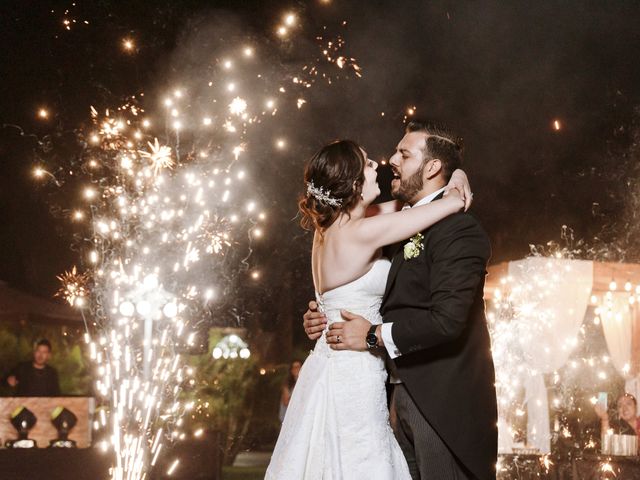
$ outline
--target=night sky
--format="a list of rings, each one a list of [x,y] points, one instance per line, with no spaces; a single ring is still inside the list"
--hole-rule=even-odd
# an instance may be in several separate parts
[[[60,221],[45,189],[38,187],[32,177],[34,144],[50,133],[70,131],[87,122],[90,105],[105,108],[143,90],[149,96],[167,86],[167,79],[196,75],[199,59],[245,35],[257,45],[274,45],[273,27],[285,11],[296,10],[305,25],[295,41],[310,41],[322,27],[348,20],[344,33],[347,49],[363,69],[363,77],[309,92],[309,107],[288,123],[288,153],[255,167],[261,178],[260,193],[272,219],[265,240],[255,250],[256,261],[286,264],[297,284],[290,292],[300,312],[312,291],[308,263],[302,254],[290,255],[292,242],[306,255],[311,236],[302,234],[295,218],[304,161],[325,141],[346,136],[362,143],[374,160],[388,156],[401,136],[406,108],[416,106],[417,116],[443,121],[464,138],[467,170],[475,195],[475,209],[492,238],[494,262],[520,258],[528,253],[530,245],[559,239],[562,224],[574,228],[575,237],[599,248],[614,244],[608,258],[640,262],[639,229],[634,211],[638,201],[640,76],[640,2],[562,2],[330,1],[167,1],[4,1],[0,7],[0,35],[2,43],[0,114],[0,280],[48,298],[57,288],[55,276],[78,261],[72,246],[73,232]],[[122,38],[135,38],[136,52],[122,52]],[[268,279],[267,290],[281,288],[278,276]],[[44,106],[52,113],[47,120],[37,118],[37,111]],[[66,31],[63,18],[77,19]]]

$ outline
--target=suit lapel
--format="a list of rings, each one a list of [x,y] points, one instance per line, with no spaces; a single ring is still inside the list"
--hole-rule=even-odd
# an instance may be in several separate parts
[[[444,195],[444,191],[440,193],[430,202],[428,203],[442,199]]]
[[[394,283],[401,266],[403,262],[404,249],[400,248],[393,257],[392,262],[388,276],[385,291],[383,298],[383,305]]]
[[[392,264],[389,272],[384,295],[383,298],[382,305],[384,305],[389,294],[394,284],[399,271],[403,263],[404,259],[404,245],[408,240],[398,243],[399,246],[392,260]],[[444,192],[440,192],[432,201],[436,201],[443,198]]]

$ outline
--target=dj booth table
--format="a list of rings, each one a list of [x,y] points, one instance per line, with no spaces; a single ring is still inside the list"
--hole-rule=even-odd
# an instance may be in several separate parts
[[[0,449],[0,478],[10,480],[100,480],[109,478],[108,474],[111,457],[92,448],[70,449],[38,449]]]
[[[17,433],[10,421],[11,414],[19,407],[24,406],[34,413],[37,420],[28,437],[37,441],[38,448],[0,448],[0,480],[109,480],[109,468],[113,459],[112,451],[105,453],[101,449],[92,447],[91,429],[94,413],[94,399],[87,397],[0,397],[0,445],[4,446],[5,441],[17,438]],[[153,480],[220,480],[222,460],[219,437],[216,432],[208,431],[198,438],[191,437],[167,447],[148,479]],[[58,407],[64,407],[72,411],[78,418],[78,422],[69,435],[69,439],[76,441],[78,448],[48,448],[49,442],[59,436],[51,421],[51,411]],[[170,477],[166,476],[166,471],[175,458],[180,458],[180,465]]]
[[[0,449],[0,479],[5,480],[108,480],[112,455],[107,454],[96,448],[76,449],[41,449]],[[151,480],[221,480],[221,457],[218,453],[217,444],[209,438],[179,442],[176,446],[166,452],[165,461],[160,461],[150,476]],[[171,476],[165,475],[169,465],[177,456],[181,459],[180,465]]]
[[[57,449],[32,448],[34,449],[0,449],[0,479],[6,480],[109,480],[109,469],[113,456],[97,448]],[[157,467],[150,475],[151,480],[221,480],[221,458],[216,435],[209,433],[201,438],[181,441],[166,451],[163,459],[159,460]],[[180,465],[171,476],[167,476],[166,472],[170,464],[177,457],[181,459]]]

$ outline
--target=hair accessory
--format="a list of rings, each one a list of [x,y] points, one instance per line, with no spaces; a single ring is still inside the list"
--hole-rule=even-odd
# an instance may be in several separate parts
[[[337,207],[342,205],[342,200],[332,197],[330,190],[326,190],[322,187],[315,187],[313,181],[307,183],[307,196],[312,196],[320,202],[333,207]]]

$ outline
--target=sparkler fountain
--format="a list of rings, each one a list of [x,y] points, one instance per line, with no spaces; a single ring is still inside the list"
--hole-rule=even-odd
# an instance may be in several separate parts
[[[283,67],[256,75],[255,47],[244,45],[232,49],[236,54],[217,59],[208,78],[191,80],[188,88],[175,88],[163,99],[160,116],[147,114],[140,93],[116,109],[100,113],[92,107],[92,129],[78,134],[83,150],[71,167],[40,160],[33,173],[38,178],[66,188],[82,179],[81,195],[86,204],[71,211],[69,220],[86,223],[86,271],[80,274],[75,267],[59,277],[63,284],[59,294],[83,311],[87,324],[86,343],[97,370],[96,391],[109,410],[109,417],[102,413],[94,426],[109,429],[110,435],[100,446],[115,454],[111,476],[114,480],[145,479],[172,440],[182,438],[183,415],[194,408],[193,402],[183,403],[180,393],[191,384],[194,371],[182,357],[196,346],[198,328],[211,313],[210,303],[228,294],[228,270],[245,275],[248,281],[259,278],[259,272],[249,270],[250,239],[261,236],[266,213],[260,211],[249,177],[250,165],[245,160],[252,130],[265,131],[277,118],[278,109],[291,104],[297,110],[307,103],[301,94],[319,79],[332,83],[329,67],[360,76],[360,69],[353,59],[340,54],[345,40],[317,37],[321,51],[314,63],[296,67],[297,73]],[[275,32],[281,38],[296,30],[296,15],[289,13]],[[274,139],[276,149],[287,148],[285,139]],[[131,52],[134,44],[132,39],[125,39],[122,47]],[[169,475],[179,467],[179,458],[170,462]]]

